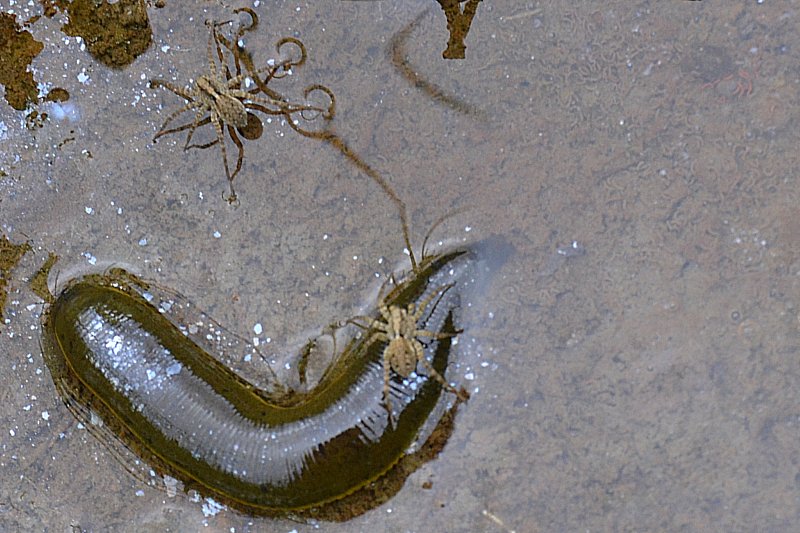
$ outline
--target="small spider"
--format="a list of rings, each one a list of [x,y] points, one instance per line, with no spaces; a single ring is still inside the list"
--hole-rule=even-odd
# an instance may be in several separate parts
[[[426,358],[424,348],[418,337],[429,337],[435,339],[451,338],[461,332],[447,333],[438,333],[418,328],[418,322],[433,299],[454,286],[450,284],[437,289],[417,307],[413,302],[404,308],[395,304],[388,305],[381,299],[379,310],[382,318],[356,317],[346,321],[372,333],[367,344],[378,341],[387,343],[383,353],[383,366],[384,376],[383,399],[391,421],[393,414],[390,396],[390,371],[394,371],[402,377],[407,378],[421,363],[429,376],[434,378],[447,390],[455,394],[462,400],[468,399],[466,391],[458,391],[437,372]],[[358,319],[370,320],[369,326],[357,322]]]
[[[244,8],[251,16],[253,21],[250,26],[240,28],[234,39],[230,41],[216,31],[219,27],[228,23],[207,22],[210,32],[207,49],[209,73],[199,76],[193,87],[181,88],[160,79],[151,80],[151,87],[163,87],[186,100],[186,104],[170,114],[154,137],[153,141],[167,134],[189,130],[183,150],[194,148],[204,149],[219,143],[231,193],[228,201],[234,203],[236,199],[232,181],[242,168],[244,148],[239,135],[250,140],[257,138],[261,135],[262,126],[258,118],[248,110],[258,111],[270,115],[282,115],[291,121],[294,113],[314,112],[328,118],[332,111],[309,105],[289,103],[277,92],[265,86],[270,80],[281,77],[293,67],[303,64],[307,56],[301,41],[291,38],[284,38],[277,43],[278,52],[286,44],[293,44],[299,47],[301,54],[300,59],[288,59],[277,64],[260,69],[255,69],[251,58],[237,43],[243,34],[257,26],[258,19],[252,10]],[[190,144],[196,129],[210,122],[214,128],[217,138],[204,144]],[[236,169],[231,173],[228,163],[224,134],[226,130],[238,151]],[[168,125],[181,114],[195,109],[194,121],[168,130]],[[236,75],[232,74],[223,55],[223,47],[234,56]],[[242,87],[248,78],[252,79],[258,87],[248,90]],[[331,96],[330,90],[321,86],[314,86]],[[241,62],[247,67],[248,73],[241,73]],[[215,49],[220,64],[218,68],[213,55]],[[266,73],[264,79],[260,78],[261,73]]]

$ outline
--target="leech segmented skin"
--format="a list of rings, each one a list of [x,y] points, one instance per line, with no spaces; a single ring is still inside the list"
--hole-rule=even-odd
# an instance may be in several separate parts
[[[390,385],[394,423],[390,423],[384,400],[383,354],[386,343],[368,333],[350,341],[313,390],[290,397],[254,387],[198,345],[146,299],[125,275],[106,274],[83,277],[70,283],[50,307],[43,321],[45,360],[61,393],[87,411],[94,411],[125,445],[162,473],[178,478],[187,487],[249,513],[273,515],[297,514],[353,494],[390,471],[405,455],[441,398],[443,387],[436,379],[405,380],[393,375]],[[433,369],[444,376],[451,353],[451,337],[455,333],[454,314],[458,304],[457,278],[453,289],[435,292],[455,263],[470,261],[468,252],[460,251],[424,258],[419,267],[384,298],[386,304],[404,306],[430,298],[428,309],[419,320],[419,327],[442,334],[442,338],[428,340],[425,349]],[[358,506],[370,508],[368,489]]]

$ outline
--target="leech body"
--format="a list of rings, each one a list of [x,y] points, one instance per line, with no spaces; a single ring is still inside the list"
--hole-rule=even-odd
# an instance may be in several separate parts
[[[182,480],[185,486],[249,512],[260,514],[283,514],[319,506],[357,491],[390,470],[406,453],[439,400],[443,386],[435,380],[407,381],[392,379],[391,389],[396,425],[390,424],[383,400],[383,343],[368,335],[352,340],[316,388],[289,401],[254,387],[192,341],[123,279],[110,276],[91,276],[70,284],[49,308],[44,324],[45,358],[59,388],[73,400],[95,411],[126,445],[161,472]],[[407,305],[430,293],[429,281],[464,253],[457,252],[425,261],[413,277],[396,288],[386,299],[395,305]],[[444,291],[421,320],[422,327],[438,332],[454,332],[453,313],[457,303],[456,291]],[[444,375],[450,353],[450,338],[431,342],[432,367]]]

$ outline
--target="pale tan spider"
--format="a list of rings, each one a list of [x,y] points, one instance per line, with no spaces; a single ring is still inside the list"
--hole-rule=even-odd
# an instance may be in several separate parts
[[[279,94],[265,86],[270,80],[280,77],[288,70],[303,63],[306,57],[305,49],[301,42],[292,38],[284,38],[278,42],[278,51],[284,44],[293,44],[300,47],[301,59],[287,59],[280,63],[256,70],[249,55],[236,44],[242,35],[256,26],[258,21],[254,11],[245,8],[241,10],[250,13],[253,21],[250,26],[241,28],[231,41],[216,32],[219,27],[228,23],[207,22],[210,32],[207,49],[209,73],[199,76],[193,87],[183,89],[161,79],[151,79],[151,87],[163,87],[186,100],[186,104],[170,114],[154,137],[153,141],[167,134],[189,130],[183,150],[194,148],[204,149],[219,143],[231,193],[228,201],[235,202],[236,196],[233,187],[233,180],[243,166],[243,144],[236,131],[248,140],[260,136],[260,120],[247,110],[253,110],[272,115],[282,115],[291,120],[294,113],[313,112],[327,117],[332,111],[309,105],[289,103]],[[196,129],[208,123],[213,125],[216,135],[215,139],[204,144],[190,144]],[[231,172],[228,164],[224,133],[226,129],[239,152],[235,170]],[[181,114],[195,109],[194,121],[168,130],[168,125]],[[230,51],[235,60],[236,76],[232,75],[222,52],[223,47]],[[257,87],[249,90],[242,88],[247,77],[252,78]],[[241,73],[240,61],[246,64],[249,73]],[[214,48],[220,63],[219,69],[213,55]],[[314,86],[319,89],[333,97],[327,88]],[[267,73],[263,79],[259,77],[262,73]],[[256,93],[263,92],[263,96]]]
[[[440,333],[418,328],[418,322],[433,299],[454,286],[450,283],[435,290],[417,307],[413,302],[404,308],[395,304],[387,305],[382,298],[379,308],[381,319],[373,319],[363,316],[351,318],[347,322],[372,332],[367,344],[375,342],[387,342],[382,358],[384,375],[383,400],[391,420],[393,414],[389,392],[390,388],[390,370],[394,372],[406,379],[417,367],[418,363],[424,367],[428,375],[440,383],[446,390],[455,394],[462,400],[466,400],[466,392],[460,392],[447,382],[433,367],[426,357],[423,345],[416,337],[429,337],[433,339],[443,339],[453,337],[462,331]],[[370,321],[368,326],[356,321],[360,319]]]

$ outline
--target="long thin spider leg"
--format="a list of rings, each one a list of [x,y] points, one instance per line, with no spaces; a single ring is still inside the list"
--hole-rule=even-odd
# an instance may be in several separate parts
[[[227,157],[227,153],[224,140],[224,134],[222,124],[222,120],[218,117],[213,117],[212,120],[217,137],[220,146],[224,164],[226,175],[229,181],[232,182],[232,179],[228,165]]]
[[[255,81],[257,87],[249,91],[252,95],[261,92],[267,95],[270,99],[278,101],[285,101],[284,97],[266,85],[276,76],[276,72],[286,67],[285,62],[279,65],[267,66],[257,69],[254,68],[252,61],[242,60],[242,54],[244,50],[218,33],[215,38],[219,50],[219,43],[232,53],[236,68],[236,76],[232,76],[228,73],[226,84],[228,88],[239,88],[246,77],[249,77]],[[242,73],[241,66],[242,61],[248,69],[248,73]],[[258,77],[263,72],[267,73],[263,79]],[[249,69],[253,66],[253,70]]]
[[[220,61],[226,67],[226,77],[229,81],[234,80],[240,83],[241,79],[241,69],[237,51],[234,42],[238,40],[239,35],[236,36],[233,41],[228,40],[228,38],[214,30],[214,39]],[[221,47],[223,47],[229,51],[233,56],[236,70],[236,77],[232,76],[226,62],[224,61]],[[217,26],[221,26],[219,23]]]
[[[231,77],[229,69],[225,60],[221,49],[219,40],[223,37],[217,33],[217,28],[222,24],[213,24],[211,27],[211,37],[214,41],[215,49],[220,65],[225,68],[226,78],[230,78]]]
[[[384,379],[383,390],[383,395],[384,405],[387,410],[389,419],[393,427],[395,424],[391,402],[390,393],[390,364],[388,360],[384,358],[383,365],[383,375]]]
[[[251,18],[251,24],[248,26],[241,26],[237,32],[237,36],[240,37],[246,33],[256,29],[259,23],[259,17],[253,9],[245,7],[241,7],[243,8],[238,8],[233,11],[236,15],[242,12],[246,12]]]
[[[324,112],[324,110],[317,108],[312,108],[304,106],[294,106],[290,104],[286,104],[286,106],[274,109],[271,109],[255,102],[245,102],[244,104],[246,108],[258,111],[267,115],[276,116],[283,116],[288,121],[293,121],[291,115],[298,112],[307,111],[311,111]]]
[[[212,79],[217,79],[217,69],[216,64],[213,57],[212,48],[212,40],[215,40],[216,30],[215,23],[211,23],[211,33],[208,40],[207,47],[207,54],[209,66],[210,75]],[[227,69],[221,56],[221,51],[220,54],[220,63]]]
[[[455,394],[462,400],[467,400],[468,398],[463,396],[460,391],[459,391],[445,380],[433,367],[427,360],[425,357],[420,357],[419,361],[420,361],[428,374],[430,376],[437,380],[446,390]]]
[[[192,144],[188,146],[188,149],[206,149],[215,145],[219,142],[219,139],[214,139],[214,140],[201,144]]]
[[[340,136],[330,130],[316,131],[311,131],[301,128],[291,120],[291,116],[287,116],[287,122],[291,128],[303,136],[321,140],[331,145],[372,179],[378,185],[397,207],[399,214],[404,241],[408,250],[413,272],[418,270],[417,264],[410,241],[407,211],[405,204],[389,183],[374,169],[359,157]]]
[[[388,292],[389,293],[385,292],[390,285],[395,286],[395,289],[397,284],[393,274],[391,276],[387,277],[381,285],[379,289],[378,296],[377,298],[381,309],[385,306],[386,298],[387,294],[391,294],[393,289]]]
[[[238,204],[238,198],[233,184],[233,180],[241,169],[242,168],[243,160],[244,147],[236,132],[235,126],[227,125],[228,132],[232,140],[237,147],[238,152],[236,169],[233,173],[229,175],[229,184],[230,194],[226,200],[231,204]],[[224,151],[224,141],[221,140],[220,143]],[[225,159],[226,170],[227,172],[227,162]]]
[[[287,44],[293,44],[299,48],[300,52],[300,58],[296,60],[288,59],[281,63],[286,71],[290,68],[302,66],[307,61],[307,52],[304,44],[298,39],[291,37],[285,37],[280,39],[276,45],[276,50],[280,53],[282,47]]]
[[[447,332],[446,333],[427,331],[429,330],[415,330],[415,336],[427,337],[440,340],[454,337],[464,330],[459,330],[451,333]]]
[[[350,318],[345,321],[344,324],[350,324],[358,327],[365,330],[369,330],[375,327],[374,323],[375,319],[367,316],[359,315]],[[363,320],[367,321],[368,325],[357,322],[357,320]]]
[[[168,90],[190,102],[194,101],[196,95],[195,95],[183,88],[178,87],[164,80],[158,79],[151,79],[150,84],[151,88],[155,88],[162,87]]]
[[[259,89],[273,98],[281,96],[271,89],[267,87],[266,80],[258,77],[258,71],[255,67],[250,53],[243,49],[239,49],[239,56]],[[280,70],[287,70],[293,67],[302,65],[306,61],[307,55],[305,47],[302,42],[297,39],[290,37],[286,37],[277,42],[276,48],[279,54],[283,46],[288,43],[296,45],[301,50],[301,57],[297,60],[288,59],[280,63]],[[278,77],[276,69],[271,74],[271,79]]]
[[[200,127],[209,123],[210,123],[210,117],[206,117],[198,123],[193,122],[184,124],[180,126],[166,130],[160,131],[156,138],[169,134],[181,132],[186,130],[193,126]],[[194,145],[190,147],[198,147],[198,145]]]
[[[425,248],[428,241],[434,230],[439,226],[446,220],[467,210],[467,207],[461,207],[453,210],[443,215],[435,221],[426,234],[423,240],[421,250],[421,260],[424,260],[425,256]]]
[[[224,68],[225,74],[224,78],[220,81],[228,80],[229,82],[233,79],[238,78],[241,73],[239,62],[236,56],[236,52],[231,49],[230,44],[226,37],[225,37],[217,31],[217,28],[231,23],[231,21],[227,21],[222,23],[217,23],[213,25],[211,30],[217,55],[220,65]],[[233,76],[222,51],[222,47],[224,47],[233,53],[236,71],[236,77]]]
[[[167,125],[184,112],[199,106],[200,104],[197,102],[191,102],[171,113],[163,123],[160,129],[156,134],[153,139],[155,141],[160,137],[168,133],[172,133],[172,130],[166,130]]]
[[[423,314],[428,305],[438,296],[440,296],[455,285],[451,282],[450,284],[444,285],[438,288],[434,291],[423,301],[416,308],[416,312],[414,303],[409,304],[408,309],[409,314],[411,315],[415,322],[417,322]]]
[[[191,141],[193,135],[197,128],[203,114],[204,110],[199,108],[195,115],[195,119],[192,126],[189,130],[184,147],[184,151],[189,150]],[[212,115],[212,121],[213,119],[213,113]]]
[[[291,104],[282,99],[280,100],[274,99],[270,97],[265,98],[255,95],[250,91],[238,89],[230,89],[229,94],[239,99],[244,103],[251,102],[258,102],[267,105],[272,105],[279,109],[288,109],[293,106],[298,110],[308,107],[311,108],[312,106],[299,105]],[[321,108],[320,111],[324,111]]]
[[[225,64],[226,72],[226,76],[230,81],[232,78],[229,68],[223,59],[220,44],[229,50],[233,54],[236,73],[236,87],[240,84],[243,78],[242,76],[241,65],[238,42],[246,33],[256,28],[259,21],[258,17],[254,10],[245,7],[235,9],[233,13],[238,14],[245,11],[251,18],[251,24],[247,26],[240,26],[237,31],[233,39],[230,41],[222,35],[215,32],[215,41],[218,54],[220,59],[220,63]],[[222,26],[218,23],[217,27]]]
[[[238,151],[237,164],[235,170],[230,177],[231,187],[232,189],[232,182],[235,177],[242,168],[243,160],[244,149],[243,145],[236,132],[236,128],[228,124],[228,132],[232,140],[237,147]]]

